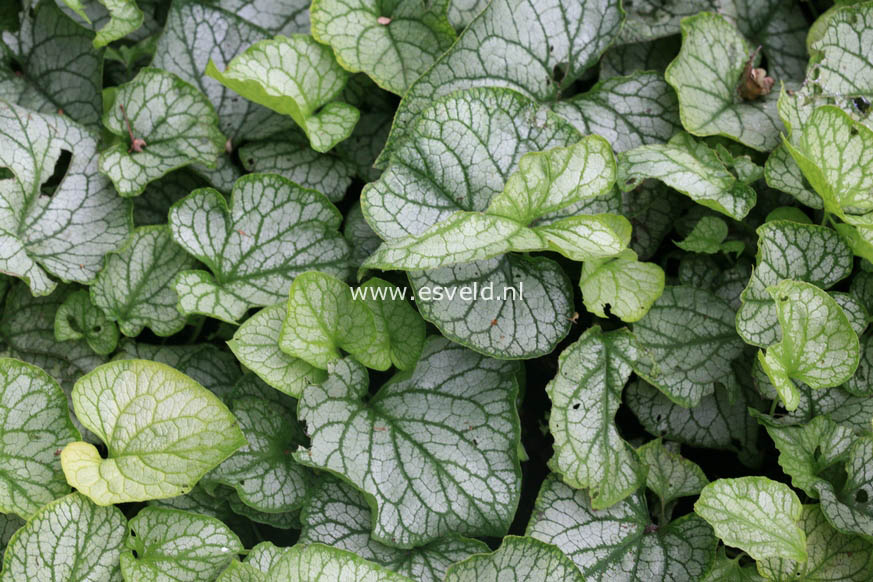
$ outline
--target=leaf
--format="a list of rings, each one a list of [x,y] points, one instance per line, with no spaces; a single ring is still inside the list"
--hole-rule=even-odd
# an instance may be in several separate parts
[[[279,338],[279,348],[287,354],[300,359],[317,369],[328,369],[329,364],[342,358],[341,349],[368,367],[386,371],[391,365],[390,351],[392,342],[380,313],[374,313],[369,304],[342,281],[326,274],[312,271],[297,277],[291,287],[285,320]]]
[[[298,358],[289,355],[279,349],[279,339],[287,309],[286,304],[279,304],[262,309],[245,321],[238,329],[228,344],[239,361],[269,385],[297,399],[308,384],[323,382],[326,377],[325,372]]]
[[[276,14],[299,2],[273,2],[242,0],[224,0],[212,3],[176,2],[171,4],[163,32],[157,42],[151,66],[174,74],[199,89],[215,107],[221,132],[228,137],[233,148],[245,140],[263,139],[279,132],[291,131],[293,125],[287,118],[239,96],[214,79],[203,74],[210,60],[218,67],[225,67],[234,56],[253,44],[270,36],[264,28],[282,23],[282,14]],[[306,187],[314,187],[292,179]]]
[[[865,335],[860,338],[860,359],[858,368],[855,373],[846,383],[842,388],[855,396],[868,396],[873,388],[873,336],[869,335]]]
[[[14,515],[8,515],[0,514],[0,561],[2,559],[9,541],[16,531],[22,527],[25,523],[22,519]]]
[[[690,407],[697,405],[703,397],[713,393],[716,383],[723,383],[731,371],[731,362],[742,353],[743,345],[734,328],[734,312],[723,300],[705,291],[683,286],[667,286],[661,296],[644,317],[634,324],[633,331],[640,354],[633,364],[636,373],[659,389],[670,399],[681,406]]]
[[[524,153],[544,151],[577,143],[582,137],[568,124],[512,91],[485,87],[450,96],[419,115],[414,135],[431,145],[423,150],[410,141],[396,151],[390,166],[377,181],[367,186],[361,195],[364,215],[373,230],[385,240],[418,235],[460,210],[483,212],[504,189],[508,177],[516,170]],[[436,302],[415,297],[423,317],[437,325],[445,336],[497,357],[528,357],[549,352],[570,328],[563,318],[572,316],[570,283],[551,260],[541,258],[534,260],[511,256],[409,275],[413,287],[444,287],[448,293]],[[467,301],[459,298],[458,287],[476,285],[478,289],[492,286],[496,295],[505,287],[517,288],[521,282],[525,290],[514,304],[483,300]],[[456,181],[455,175],[470,175],[470,181]],[[548,217],[555,220],[573,213],[570,205],[563,216]],[[458,131],[446,132],[446,126],[457,127]]]
[[[780,396],[786,409],[793,410],[798,406],[799,396],[793,380],[802,382],[814,389],[838,386],[851,378],[858,366],[860,349],[858,338],[841,308],[828,294],[812,284],[796,281],[784,280],[777,285],[766,288],[775,301],[782,333],[782,341],[767,348],[766,352],[759,351],[758,358]]]
[[[801,203],[812,208],[820,209],[823,205],[820,196],[811,189],[811,185],[805,178],[786,147],[781,145],[772,151],[766,161],[764,171],[767,185],[773,188],[792,195]]]
[[[859,535],[869,543],[873,538],[873,511],[871,511],[870,499],[873,492],[873,439],[868,433],[857,439],[849,449],[845,469],[846,476],[844,485],[838,490],[830,482],[822,480],[815,486],[821,500],[820,507],[828,522],[839,532]]]
[[[403,291],[384,280],[375,277],[366,281],[358,290],[366,290],[363,299],[373,314],[377,327],[384,327],[388,337],[391,363],[400,370],[408,370],[414,368],[422,351],[427,335],[426,325],[416,310],[401,296]]]
[[[230,562],[233,556],[243,550],[240,540],[226,525],[214,518],[187,512],[153,507],[147,507],[140,511],[128,524],[131,534],[127,539],[121,557],[121,570],[125,580],[180,582],[211,582]]]
[[[79,290],[69,295],[57,310],[54,323],[55,339],[61,342],[84,339],[92,350],[99,355],[107,355],[115,350],[118,340],[118,329],[115,324],[108,320],[102,312],[92,304],[88,292],[84,290]]]
[[[808,559],[804,564],[792,560],[776,558],[768,558],[758,562],[758,570],[770,580],[780,581],[797,580],[848,580],[857,581],[868,580],[873,574],[873,563],[869,546],[860,538],[836,533],[825,519],[817,505],[804,505],[800,520],[800,524],[806,534]]]
[[[838,234],[829,228],[783,220],[778,220],[764,223],[757,229],[758,239],[757,265],[741,297],[742,303],[737,313],[736,330],[746,342],[761,347],[768,347],[781,339],[777,307],[767,290],[785,278],[811,283],[823,289],[827,289],[850,274],[852,266],[852,254],[848,246]]]
[[[679,498],[699,494],[702,488],[710,482],[698,465],[666,447],[661,439],[655,439],[638,448],[637,453],[641,462],[646,469],[646,486],[658,496],[662,508]]]
[[[606,319],[608,309],[610,314],[615,315],[625,322],[635,322],[643,317],[662,293],[664,288],[664,272],[658,265],[638,261],[636,253],[630,249],[626,249],[614,257],[588,261],[583,264],[579,283],[587,311]]]
[[[226,140],[218,128],[218,118],[211,103],[201,92],[175,75],[157,69],[145,68],[132,81],[105,93],[103,124],[120,140],[100,154],[100,171],[111,179],[120,195],[127,197],[141,195],[147,184],[174,170],[197,162],[213,168]]]
[[[225,11],[232,14],[236,14],[247,21],[266,30],[271,35],[279,34],[308,33],[309,29],[309,0],[288,0],[284,1],[270,0],[218,0],[217,5]]]
[[[711,8],[714,3],[710,0],[692,0],[685,2],[674,2],[662,0],[642,0],[628,5],[625,9],[627,13],[627,19],[623,26],[618,40],[622,43],[627,43],[645,41],[669,36],[680,33],[680,22],[683,18]]]
[[[713,561],[716,541],[709,526],[697,516],[690,515],[658,528],[653,527],[642,495],[637,494],[607,509],[597,511],[592,509],[587,495],[584,491],[572,489],[551,475],[544,482],[538,496],[533,515],[527,527],[526,535],[556,546],[574,562],[586,580],[596,581],[641,582],[652,580],[675,582],[700,579]]]
[[[733,20],[745,37],[755,43],[760,44],[767,59],[769,76],[788,82],[803,79],[807,63],[806,36],[808,25],[806,18],[791,0],[732,0],[721,8],[721,13]]]
[[[785,146],[814,190],[822,198],[825,209],[847,220],[861,224],[870,223],[870,218],[854,215],[873,210],[873,197],[870,193],[873,188],[873,131],[862,124],[856,122],[842,110],[832,105],[816,108],[802,128],[792,133],[800,133],[793,144],[785,140]]]
[[[868,95],[873,94],[873,52],[870,48],[869,38],[873,27],[873,7],[869,3],[861,2],[856,5],[839,6],[833,11],[829,12],[827,19],[823,21],[824,28],[818,32],[822,34],[816,38],[810,35],[810,65],[815,67],[812,76],[825,93],[849,96]]]
[[[568,87],[596,62],[618,32],[622,19],[622,12],[618,1],[567,0],[500,0],[491,2],[460,36],[453,46],[437,60],[435,64],[412,85],[399,106],[388,142],[377,164],[388,161],[407,136],[414,135],[414,119],[435,101],[456,91],[485,86],[511,89],[538,103],[554,103],[564,89]],[[526,23],[523,28],[513,23]]]
[[[756,405],[757,401],[741,391],[738,398],[732,400],[724,389],[716,389],[714,394],[702,397],[699,404],[691,408],[682,407],[668,399],[663,393],[643,381],[631,382],[625,392],[628,405],[646,429],[651,434],[699,447],[737,451],[743,464],[753,463],[756,458],[758,431],[757,423],[748,414],[747,407]]]
[[[802,512],[802,507],[796,495],[788,486],[764,477],[744,477],[735,479],[719,479],[704,487],[694,507],[695,513],[705,519],[713,528],[716,534],[725,544],[739,548],[756,560],[779,557],[803,562],[807,560],[806,537],[802,528],[798,525]]]
[[[301,544],[320,543],[352,552],[365,559],[373,561],[420,582],[442,582],[449,566],[470,556],[488,550],[482,542],[452,534],[420,547],[404,550],[385,545],[371,537],[371,511],[364,496],[349,485],[335,478],[324,476],[312,490],[301,515],[302,527],[299,540]]]
[[[16,514],[28,519],[43,505],[69,492],[69,488],[57,463],[56,451],[70,441],[81,438],[70,419],[66,398],[57,382],[41,369],[13,358],[0,358],[0,441],[2,445],[0,452],[3,469],[0,473],[0,512]]]
[[[851,327],[859,337],[863,334],[867,327],[868,323],[867,319],[868,317],[865,309],[858,299],[853,295],[849,293],[839,292],[830,292],[829,294],[836,302],[840,307],[847,318]]]
[[[781,126],[776,109],[776,94],[771,94],[756,101],[745,101],[740,98],[738,91],[744,69],[754,49],[729,22],[719,15],[704,12],[683,19],[681,27],[683,40],[679,56],[666,68],[665,79],[678,93],[680,118],[687,132],[699,136],[722,136],[730,138],[759,151],[769,151],[778,145]]]
[[[190,490],[202,475],[228,457],[246,442],[233,416],[216,397],[190,378],[166,365],[138,360],[123,360],[106,364],[83,376],[74,387],[72,399],[76,414],[84,426],[96,434],[107,446],[108,456],[104,459],[92,444],[81,442],[69,443],[61,454],[61,463],[68,482],[100,505],[170,497],[183,494]]]
[[[290,128],[281,135],[281,139],[274,136],[262,141],[247,142],[238,149],[240,159],[246,169],[254,172],[278,174],[303,187],[324,193],[334,203],[342,200],[355,174],[354,164],[333,153],[321,154],[311,149],[305,134]]]
[[[13,535],[5,554],[0,582],[62,582],[77,580],[86,580],[96,582],[111,582],[119,579],[119,558],[125,534],[126,519],[120,510],[114,507],[97,507],[84,496],[74,493],[45,505],[20,529]]]
[[[450,568],[446,577],[446,582],[506,582],[517,581],[546,582],[550,580],[562,580],[566,582],[583,582],[582,576],[571,560],[562,553],[554,546],[531,537],[507,536],[498,550],[492,553],[476,555]]]
[[[599,79],[603,80],[618,76],[630,75],[640,70],[655,71],[662,73],[679,52],[681,40],[678,34],[651,41],[611,46],[602,56],[600,63]]]
[[[589,215],[572,212],[587,200],[602,196],[610,191],[614,178],[614,161],[609,143],[598,136],[588,136],[572,146],[525,154],[518,162],[518,170],[509,176],[503,190],[491,199],[484,213],[459,211],[449,215],[424,232],[386,242],[364,262],[364,267],[411,270],[437,268],[487,259],[512,251],[554,250],[574,260],[584,261],[618,254],[630,240],[630,224],[623,216],[605,213]]]
[[[122,334],[135,338],[147,325],[157,336],[169,336],[181,330],[184,326],[186,319],[176,308],[179,299],[171,283],[178,273],[194,267],[195,263],[173,240],[167,227],[162,225],[141,227],[134,230],[132,238],[122,250],[107,256],[105,267],[100,272],[91,288],[91,300],[112,321],[118,322]]]
[[[93,41],[94,48],[101,48],[116,40],[121,39],[142,26],[144,15],[134,0],[98,0],[108,10],[110,18],[108,23],[99,29]],[[63,0],[66,4],[84,19],[90,22],[81,0]]]
[[[803,490],[810,497],[819,497],[814,486],[824,478],[823,472],[846,459],[848,450],[856,438],[853,431],[836,423],[826,416],[817,416],[805,425],[788,427],[770,426],[761,420],[779,452],[778,461],[784,472],[791,477],[792,486]]]
[[[17,33],[3,31],[0,36],[0,94],[2,99],[43,113],[58,113],[60,109],[74,121],[90,126],[98,126],[102,110],[100,91],[102,84],[102,54],[91,46],[91,33],[64,15],[54,2],[38,2],[32,11],[23,12],[21,26]],[[20,74],[16,76],[13,59]]]
[[[725,166],[714,150],[684,132],[674,136],[668,144],[642,146],[619,155],[617,183],[625,192],[634,189],[645,179],[654,178],[688,196],[697,203],[738,220],[745,218],[756,202],[756,193],[749,185],[737,179]]]
[[[393,572],[348,552],[319,544],[313,544],[302,546],[298,544],[290,548],[279,557],[266,572],[246,564],[235,563],[219,578],[217,582],[268,582],[274,580],[297,580],[308,582],[333,582],[337,580],[354,580],[358,582],[411,582],[409,578]]]
[[[305,442],[303,431],[297,422],[294,409],[282,403],[252,396],[242,396],[233,400],[231,409],[239,424],[247,443],[205,476],[203,480],[208,483],[214,482],[233,487],[243,503],[259,511],[270,513],[290,512],[299,509],[304,501],[310,479],[308,472],[292,459],[291,453]]]
[[[587,134],[597,134],[605,137],[617,152],[623,152],[642,145],[665,142],[681,128],[678,115],[678,103],[673,90],[664,80],[662,76],[652,71],[636,71],[625,77],[614,77],[601,81],[588,92],[568,100],[557,102],[553,110],[567,119],[581,132]]]
[[[102,265],[103,254],[119,248],[130,232],[129,203],[119,198],[108,181],[97,172],[97,138],[87,130],[61,116],[39,114],[13,105],[0,103],[0,167],[8,168],[15,176],[0,180],[0,270],[9,275],[23,278],[35,295],[48,295],[56,286],[49,273],[63,280],[84,283],[92,281]],[[57,162],[67,156],[62,152],[70,152],[69,164],[62,179],[49,197],[40,189],[52,176]]]
[[[560,356],[558,374],[545,388],[553,404],[549,416],[549,429],[555,441],[554,454],[549,464],[569,486],[580,489],[588,489],[592,507],[597,510],[608,508],[636,491],[644,481],[644,473],[631,447],[621,437],[614,423],[614,416],[621,402],[622,391],[632,371],[628,360],[634,356],[631,334],[620,331],[603,334],[599,327],[592,327],[575,343],[570,345]]]
[[[317,41],[331,46],[340,64],[351,72],[365,72],[383,88],[402,96],[409,87],[455,40],[454,30],[448,20],[444,4],[416,0],[383,6],[372,0],[316,0],[310,8],[312,34]]]
[[[206,74],[243,97],[292,118],[305,132],[313,149],[325,153],[350,135],[361,113],[353,106],[336,100],[346,83],[349,76],[335,61],[329,48],[319,45],[309,36],[296,34],[291,37],[279,36],[273,39],[257,42],[231,60],[222,73],[211,59],[206,68]]]
[[[179,308],[184,314],[199,313],[230,322],[238,321],[250,307],[271,305],[285,298],[292,281],[297,275],[311,269],[342,276],[347,272],[348,247],[338,231],[342,216],[322,194],[302,188],[276,175],[252,174],[241,178],[235,183],[230,203],[216,190],[199,188],[170,209],[169,222],[173,237],[181,247],[209,267],[211,274],[204,271],[183,271],[176,279],[175,288],[180,300]]]
[[[336,473],[363,491],[374,511],[372,536],[378,541],[402,548],[425,544],[451,532],[467,535],[502,535],[508,527],[521,490],[517,451],[519,432],[516,409],[515,364],[491,360],[437,338],[429,340],[414,371],[396,376],[365,402],[361,399],[368,394],[366,369],[347,357],[332,365],[330,377],[324,384],[307,388],[298,404],[298,416],[306,423],[312,446],[295,454],[295,458],[307,465]]]
[[[691,232],[687,235],[683,241],[674,241],[677,246],[682,249],[691,252],[710,254],[714,254],[725,249],[724,239],[728,236],[728,226],[726,222],[718,217],[708,216],[703,216],[695,225]]]

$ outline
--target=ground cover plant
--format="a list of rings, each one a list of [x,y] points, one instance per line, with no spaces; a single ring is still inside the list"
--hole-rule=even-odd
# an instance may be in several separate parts
[[[873,195],[873,1],[810,0],[380,0],[6,0],[0,11],[0,582],[403,582],[873,580]]]

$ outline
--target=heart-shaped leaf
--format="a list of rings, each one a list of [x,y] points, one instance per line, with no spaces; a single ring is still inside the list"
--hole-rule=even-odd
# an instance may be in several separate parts
[[[56,381],[41,369],[21,361],[9,358],[0,358],[0,444],[0,457],[3,469],[0,473],[0,512],[17,514],[27,519],[45,504],[69,492],[69,488],[59,467],[56,452],[68,442],[81,438],[70,419],[66,398]]]
[[[663,270],[658,265],[638,261],[636,253],[630,249],[626,249],[614,257],[586,261],[583,265],[579,283],[586,309],[599,317],[607,318],[606,310],[626,322],[635,322],[643,317],[663,292],[665,277]]]
[[[55,315],[55,339],[61,342],[67,341],[84,340],[94,352],[100,355],[107,355],[114,351],[118,342],[118,328],[92,303],[88,291],[80,290],[69,295],[60,306]]]
[[[226,140],[218,128],[218,118],[211,103],[200,91],[176,76],[158,69],[146,68],[128,83],[105,92],[103,123],[110,132],[119,138],[116,143],[100,153],[100,171],[109,177],[121,196],[136,196],[142,193],[147,184],[163,176],[172,170],[197,162],[213,168]]]
[[[294,455],[301,463],[339,474],[363,491],[374,509],[373,536],[377,541],[404,548],[431,542],[450,532],[472,535],[503,535],[510,522],[519,495],[518,420],[515,410],[515,364],[491,360],[442,339],[430,338],[414,371],[401,373],[364,401],[368,394],[366,369],[349,357],[333,364],[327,382],[307,388],[299,401],[298,414],[307,425],[312,446]]]
[[[188,492],[204,474],[246,443],[233,416],[218,398],[189,377],[163,364],[138,360],[122,360],[103,365],[81,378],[73,389],[72,399],[75,412],[82,424],[97,435],[107,446],[108,456],[104,459],[92,444],[83,442],[69,443],[61,453],[61,463],[68,482],[100,505],[170,497]]]
[[[322,194],[302,188],[277,175],[253,174],[241,178],[235,183],[230,203],[216,190],[200,188],[172,206],[169,221],[174,240],[189,253],[208,266],[211,271],[184,271],[176,278],[175,287],[180,299],[180,310],[185,314],[200,313],[230,322],[238,321],[250,307],[271,305],[285,298],[292,281],[297,275],[311,269],[342,276],[347,273],[348,247],[338,231],[341,220],[339,212]]]
[[[211,59],[206,68],[206,74],[245,98],[292,118],[305,132],[313,149],[320,152],[328,151],[341,141],[349,137],[360,115],[357,108],[336,100],[348,80],[348,74],[335,60],[329,48],[319,44],[310,36],[297,34],[290,37],[279,36],[273,39],[257,42],[231,60],[222,73]]]
[[[554,546],[531,537],[506,536],[499,549],[492,553],[477,555],[451,567],[446,577],[446,582],[511,582],[515,581],[544,582],[551,580],[561,580],[565,582],[583,582],[583,577],[573,562]]]

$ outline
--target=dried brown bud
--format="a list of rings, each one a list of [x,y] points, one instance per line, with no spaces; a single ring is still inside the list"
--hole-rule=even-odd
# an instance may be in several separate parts
[[[739,96],[744,100],[751,101],[770,93],[774,84],[774,79],[768,76],[766,70],[762,68],[754,68],[753,65],[754,60],[761,48],[759,45],[751,54],[746,64],[740,80],[738,91]]]

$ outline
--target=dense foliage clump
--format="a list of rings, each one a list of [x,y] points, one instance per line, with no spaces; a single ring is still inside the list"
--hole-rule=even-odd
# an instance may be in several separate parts
[[[873,580],[873,276],[873,2],[865,0],[368,0],[5,0],[0,9],[0,582],[488,582]]]

